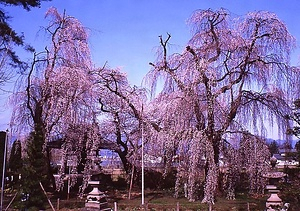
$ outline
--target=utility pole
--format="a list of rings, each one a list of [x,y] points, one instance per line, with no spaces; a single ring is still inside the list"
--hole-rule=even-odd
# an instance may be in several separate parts
[[[6,162],[7,150],[7,146],[8,132],[8,128],[6,131],[4,143],[4,149],[3,162],[2,177],[1,193],[1,198],[0,211],[3,211],[3,205],[4,189],[5,174],[6,166]]]

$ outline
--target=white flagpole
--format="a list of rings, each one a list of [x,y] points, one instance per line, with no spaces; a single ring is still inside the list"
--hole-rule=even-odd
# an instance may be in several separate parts
[[[142,202],[141,202],[143,207],[144,203],[144,136],[143,125],[143,121],[142,119],[141,131],[142,135],[141,133],[142,149]],[[143,114],[143,103],[142,105],[142,116]]]

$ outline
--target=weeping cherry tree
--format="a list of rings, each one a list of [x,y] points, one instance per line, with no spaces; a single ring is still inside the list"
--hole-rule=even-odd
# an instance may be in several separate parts
[[[162,129],[153,138],[156,148],[160,147],[170,162],[173,155],[186,156],[185,167],[177,171],[177,179],[185,175],[189,191],[189,200],[195,200],[195,188],[199,179],[198,171],[201,162],[205,162],[204,195],[203,202],[213,205],[218,186],[220,151],[224,139],[229,142],[233,135],[249,133],[264,137],[269,126],[273,126],[277,123],[279,131],[283,131],[286,126],[285,114],[289,113],[289,107],[290,97],[292,93],[291,84],[296,75],[289,65],[290,53],[295,45],[295,41],[285,25],[275,14],[262,11],[249,13],[241,17],[233,17],[227,10],[221,9],[216,11],[210,10],[195,10],[188,22],[191,27],[192,36],[182,53],[169,54],[169,45],[171,37],[168,33],[166,38],[160,37],[160,48],[157,61],[149,64],[153,67],[147,76],[154,93],[159,80],[163,79],[164,83],[160,92],[153,101],[153,112],[156,121]]]
[[[48,165],[50,165],[49,158],[49,149],[45,146],[57,136],[62,138],[64,143],[62,147],[63,149],[62,163],[64,164],[70,152],[77,157],[77,161],[81,162],[81,149],[83,149],[83,144],[93,145],[93,141],[98,134],[94,129],[90,129],[89,132],[83,133],[83,125],[90,128],[95,120],[94,108],[95,100],[93,93],[93,80],[91,74],[92,66],[88,42],[88,36],[87,31],[78,20],[65,14],[59,14],[55,8],[50,8],[45,17],[49,19],[49,24],[45,29],[46,35],[49,37],[50,43],[43,52],[34,52],[33,59],[27,72],[22,75],[16,86],[16,93],[13,99],[14,113],[11,124],[16,126],[15,130],[20,133],[31,132],[32,142],[36,144],[36,150],[42,153],[48,160]],[[76,134],[70,132],[75,126],[79,129]],[[74,140],[76,140],[77,150],[73,150],[74,144]],[[60,171],[60,173],[64,173],[64,165]]]

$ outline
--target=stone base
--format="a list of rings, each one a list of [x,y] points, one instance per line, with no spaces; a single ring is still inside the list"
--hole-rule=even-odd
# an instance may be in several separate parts
[[[112,211],[112,209],[110,208],[105,208],[101,209],[95,208],[84,208],[80,210],[83,211]]]
[[[283,206],[282,200],[279,198],[276,192],[272,192],[274,193],[271,193],[271,195],[267,200],[266,205],[267,211],[268,211],[271,210],[269,211],[275,210],[271,208],[275,208],[279,207],[278,208]]]
[[[92,203],[88,202],[86,203],[85,204],[85,208],[95,208],[100,209],[100,207],[101,207],[99,203]]]
[[[85,205],[85,209],[83,210],[88,211],[96,211],[94,210],[103,211],[110,210],[112,209],[108,207],[108,203],[100,203],[90,202],[86,202]]]

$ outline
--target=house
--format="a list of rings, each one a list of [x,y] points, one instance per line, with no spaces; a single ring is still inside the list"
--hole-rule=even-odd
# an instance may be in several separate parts
[[[292,155],[296,153],[296,150],[294,149],[280,149],[278,154],[274,154],[273,156],[277,159],[277,167],[280,168],[288,167],[293,168],[299,166],[299,161],[296,160],[295,156]]]

